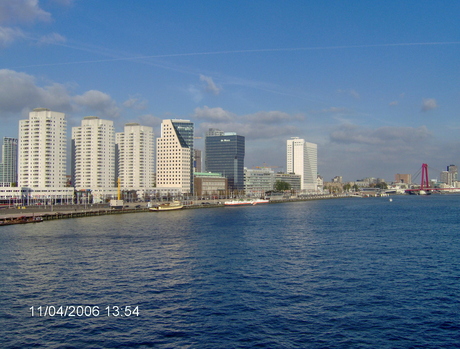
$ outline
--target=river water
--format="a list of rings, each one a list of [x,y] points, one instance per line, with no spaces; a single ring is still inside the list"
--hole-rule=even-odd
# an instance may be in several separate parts
[[[239,207],[230,207],[104,216],[52,221],[35,224],[0,227],[0,348],[381,348],[460,348],[460,250],[459,225],[460,195],[431,195],[365,199],[353,198]]]

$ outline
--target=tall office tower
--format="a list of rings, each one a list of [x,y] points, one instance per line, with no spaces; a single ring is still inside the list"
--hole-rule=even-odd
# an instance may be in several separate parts
[[[244,168],[245,146],[245,137],[232,132],[225,132],[215,129],[209,129],[205,138],[205,170],[209,172],[220,173],[228,179],[228,186],[229,190],[244,190]]]
[[[157,188],[173,188],[180,189],[182,193],[193,193],[193,153],[194,127],[193,123],[188,120],[184,120],[169,119],[163,121],[161,125],[161,137],[157,139],[157,160],[156,162]]]
[[[18,153],[18,139],[14,138],[5,137],[3,138],[2,153],[2,161],[0,165],[0,186],[5,185],[9,186],[18,181],[17,177]]]
[[[72,128],[72,158],[73,167],[72,169],[73,185],[77,190],[96,189],[106,189],[115,187],[115,159],[114,128],[113,121],[101,119],[94,116],[86,116],[82,121],[80,126]]]
[[[137,123],[127,123],[124,128],[124,132],[116,133],[116,143],[118,147],[118,173],[120,180],[121,188],[128,190],[150,189],[154,187],[154,133],[152,127],[144,126]]]
[[[29,113],[29,119],[25,120],[20,120],[19,125],[18,179],[18,184],[20,187],[41,188],[50,188],[65,187],[66,183],[66,122],[64,113],[54,112],[44,108],[37,108]]]
[[[317,144],[307,142],[303,139],[299,139],[298,137],[294,137],[290,140],[287,140],[287,173],[294,173],[301,176],[301,190],[308,191],[317,191]]]

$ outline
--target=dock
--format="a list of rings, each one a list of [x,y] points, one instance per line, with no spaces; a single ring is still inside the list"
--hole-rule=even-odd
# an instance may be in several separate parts
[[[18,218],[31,219],[35,217],[39,217],[44,221],[60,219],[67,219],[106,215],[117,214],[123,214],[149,212],[149,208],[144,204],[139,208],[133,207],[124,207],[121,209],[114,209],[105,204],[99,205],[92,205],[88,208],[81,205],[68,205],[36,207],[16,208],[6,208],[0,210],[0,223],[4,221],[10,221]],[[323,195],[319,196],[304,198],[293,198],[273,201],[269,204],[288,202],[306,201],[348,197],[344,196]],[[203,202],[186,204],[183,209],[189,209],[212,208],[224,207],[223,203],[215,201],[201,203]]]

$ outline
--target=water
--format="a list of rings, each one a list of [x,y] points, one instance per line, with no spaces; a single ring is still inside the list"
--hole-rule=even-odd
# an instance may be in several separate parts
[[[460,196],[433,196],[428,197],[396,196],[391,203],[387,198],[363,199],[342,199],[244,207],[232,207],[93,217],[5,227],[0,228],[0,348],[355,348],[460,348],[460,245],[458,233]],[[61,306],[86,306],[90,316],[40,316],[39,307],[57,310]],[[107,316],[106,306],[131,306],[124,317]],[[125,316],[137,307],[140,315]],[[94,316],[93,307],[99,307],[99,316]],[[34,317],[29,307],[34,307]]]

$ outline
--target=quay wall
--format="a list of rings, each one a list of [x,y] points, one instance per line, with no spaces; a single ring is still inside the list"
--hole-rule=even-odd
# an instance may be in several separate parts
[[[149,212],[149,210],[144,203],[141,208],[134,208],[112,209],[104,205],[98,205],[98,207],[92,207],[66,206],[30,207],[30,206],[23,209],[9,209],[5,208],[0,210],[0,220],[7,218],[18,217],[41,217],[45,220],[65,219],[114,214],[125,214],[132,213]],[[315,196],[300,198],[294,198],[271,201],[270,204],[305,201],[330,199],[343,198],[349,198],[349,196],[343,196],[324,195],[320,196]],[[200,203],[185,204],[184,209],[194,209],[209,208],[224,207],[223,203],[219,202],[208,202],[204,203],[200,202]],[[156,214],[156,212],[152,212],[152,214]]]

